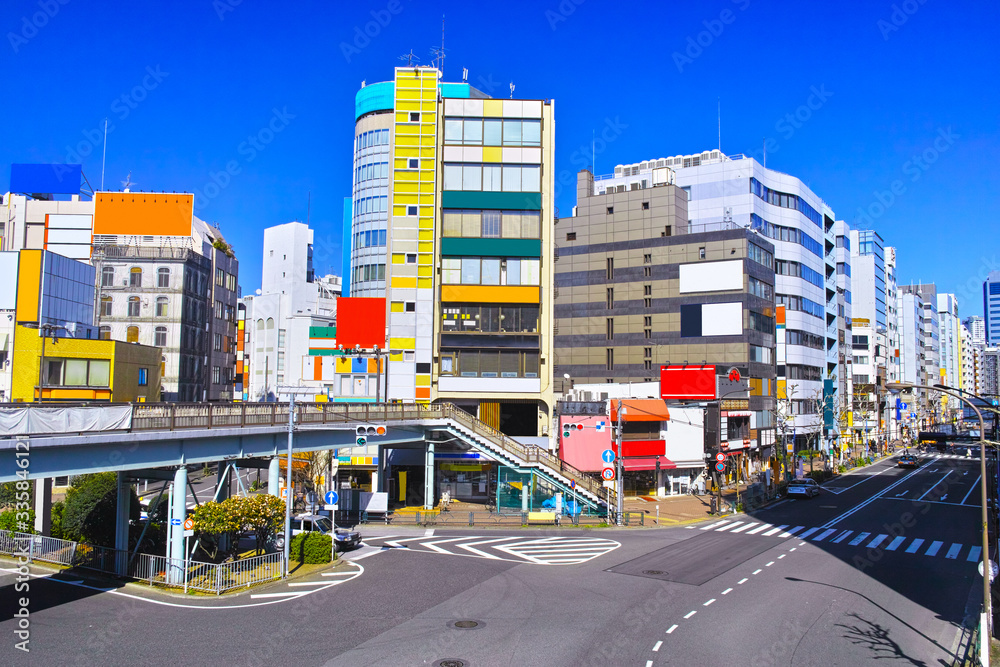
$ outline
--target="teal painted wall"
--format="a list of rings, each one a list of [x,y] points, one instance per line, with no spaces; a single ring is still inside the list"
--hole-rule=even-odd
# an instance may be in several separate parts
[[[442,238],[442,256],[483,256],[506,257],[522,257],[541,258],[541,239],[509,239],[487,238]]]
[[[471,209],[531,210],[541,210],[541,193],[492,192],[454,191],[445,191],[442,195],[442,208]]]

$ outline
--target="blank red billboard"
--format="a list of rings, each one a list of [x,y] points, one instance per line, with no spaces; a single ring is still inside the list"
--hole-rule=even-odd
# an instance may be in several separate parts
[[[666,440],[622,440],[623,457],[627,458],[632,457],[655,456],[664,456],[666,452]],[[618,456],[618,449],[617,444],[612,440],[612,449]]]
[[[386,303],[384,298],[342,298],[337,299],[337,314],[336,341],[346,349],[353,348],[357,345],[364,349],[372,349],[376,344],[381,349],[386,349]]]
[[[662,399],[687,400],[710,400],[716,398],[716,365],[670,365],[661,367],[660,390]]]

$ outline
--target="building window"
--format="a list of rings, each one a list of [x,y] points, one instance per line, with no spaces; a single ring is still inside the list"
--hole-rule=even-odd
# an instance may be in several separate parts
[[[607,288],[606,293],[606,308],[609,310],[614,309],[614,288]]]
[[[111,328],[107,326],[102,326],[99,330],[99,338],[102,340],[111,340]]]
[[[418,213],[418,207],[414,205],[410,205],[408,206],[407,207],[407,216],[416,216]]]
[[[606,318],[606,340],[614,340],[614,322],[613,318]]]
[[[649,210],[650,207],[650,203],[648,202],[642,202],[642,210]]]
[[[170,268],[159,268],[157,272],[157,284],[159,288],[169,288]]]
[[[140,301],[139,297],[132,296],[128,300],[128,317],[138,317],[140,314]]]
[[[405,260],[406,264],[415,264],[417,261],[417,257],[416,253],[406,253]]]
[[[416,306],[415,302],[405,302],[404,304],[404,308],[405,312],[415,312],[416,308],[414,307]]]
[[[114,285],[114,276],[115,272],[113,267],[104,267],[102,270],[102,278],[101,285],[105,287],[112,286]]]
[[[705,259],[706,257],[706,248],[704,247],[699,247],[699,259]]]
[[[643,267],[644,277],[651,277],[651,268],[650,266],[647,266]]]
[[[410,122],[420,122],[420,113],[418,112],[410,112],[409,116],[410,120]]]
[[[148,369],[144,368],[138,368],[138,386],[147,386],[148,382]]]
[[[138,267],[134,267],[130,269],[129,286],[134,287],[142,287],[142,269]]]
[[[644,326],[649,327],[651,327],[652,321],[652,316],[644,316]]]
[[[614,348],[606,348],[606,370],[614,370]]]
[[[644,347],[643,350],[645,359],[651,359],[652,357],[652,348],[650,347]]]
[[[221,333],[214,333],[213,348],[216,351],[222,351],[223,341],[223,337]]]
[[[221,383],[221,368],[218,366],[213,366],[212,371],[212,382],[217,385]]]
[[[126,334],[126,342],[131,343],[137,343],[139,335],[139,328],[136,326],[128,326]]]
[[[647,308],[651,308],[652,306],[652,301],[651,297],[645,297],[644,300],[644,307]]]
[[[75,386],[106,387],[110,386],[110,361],[105,359],[54,359],[46,358],[45,386]]]
[[[644,295],[649,296],[652,294],[652,287],[650,284],[646,284],[645,286],[644,284]]]
[[[215,319],[223,319],[224,315],[224,305],[222,301],[216,299],[215,304]]]
[[[112,306],[113,304],[112,297],[101,297],[101,306],[100,315],[103,317],[108,317],[112,315]]]
[[[608,206],[607,209],[607,214],[610,215],[614,213],[614,207],[612,206]]]
[[[606,258],[606,279],[610,281],[614,279],[614,262],[613,258],[608,257],[610,258]]]
[[[225,280],[225,271],[221,268],[217,268],[215,276],[215,284],[220,287],[224,286]]]
[[[651,253],[647,253],[643,255],[643,263],[646,264],[651,264],[652,262],[652,255]]]
[[[645,359],[644,362],[644,370],[652,370],[652,360],[650,359]]]
[[[163,326],[159,326],[155,328],[154,335],[154,345],[158,347],[166,347],[167,341],[167,328]]]
[[[408,159],[408,168],[411,169],[418,169],[419,167],[419,159],[417,158],[412,158]]]
[[[566,234],[566,240],[569,241],[575,241],[576,239],[576,234],[575,232],[571,232]]]
[[[168,297],[157,297],[156,304],[156,317],[164,317],[168,316]]]
[[[645,328],[644,331],[644,338],[647,339],[651,339],[651,334],[652,332],[650,328]]]
[[[285,348],[286,336],[286,329],[278,329],[278,335],[277,344],[278,348],[283,350]]]

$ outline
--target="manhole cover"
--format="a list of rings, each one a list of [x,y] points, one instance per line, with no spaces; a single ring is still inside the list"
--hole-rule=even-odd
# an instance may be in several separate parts
[[[472,629],[480,627],[484,624],[480,621],[470,620],[460,620],[452,623],[450,625],[455,628],[462,629]]]
[[[661,575],[668,574],[664,571],[658,570],[643,570],[643,574],[648,575],[656,576],[657,575]]]
[[[466,667],[467,663],[466,661],[459,659],[445,659],[434,663],[434,667]]]

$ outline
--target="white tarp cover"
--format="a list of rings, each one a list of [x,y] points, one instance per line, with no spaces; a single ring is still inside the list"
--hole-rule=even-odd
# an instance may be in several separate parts
[[[108,406],[106,407],[40,407],[8,408],[0,409],[0,436],[39,434],[48,433],[79,433],[93,431],[123,430],[131,427],[132,406]]]

